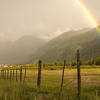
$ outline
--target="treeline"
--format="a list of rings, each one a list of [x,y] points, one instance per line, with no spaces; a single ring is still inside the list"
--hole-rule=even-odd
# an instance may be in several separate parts
[[[93,59],[95,58],[92,58],[89,60],[87,62],[88,65],[100,65],[100,57],[96,57],[98,58]]]
[[[61,66],[64,66],[64,61],[57,61],[53,63],[50,63],[50,62],[42,62],[42,68],[48,68],[49,66],[50,68],[54,69],[54,68],[59,67],[60,68]],[[13,68],[14,69],[15,68],[16,69],[16,68],[20,68],[21,65],[23,68],[31,69],[32,68],[32,69],[37,69],[38,68],[38,64],[36,63],[34,64],[7,65],[8,67],[7,68],[9,68],[12,69]],[[100,57],[97,57],[97,58],[91,58],[90,60],[87,61],[84,61],[82,60],[80,61],[80,65],[100,65]],[[69,61],[67,62],[67,60],[66,60],[66,66],[69,66],[69,67],[71,66],[73,67],[77,65],[77,62],[76,61],[70,61],[70,62]],[[3,68],[5,66],[1,65],[1,68]],[[5,69],[6,69],[6,66]],[[51,67],[50,67],[51,66]]]
[[[90,60],[86,61],[82,61],[81,59],[80,64],[81,65],[100,65],[100,57],[96,57],[98,58],[91,58]],[[62,62],[48,63],[43,63],[43,67],[52,66],[63,66],[64,62],[62,60]],[[76,66],[78,64],[74,61],[70,62],[65,61],[67,62],[66,65],[67,66]]]
[[[80,61],[80,64],[83,65],[100,65],[100,57],[96,57],[98,58],[92,58],[87,61]],[[76,62],[72,62],[72,66],[75,66],[76,64]]]

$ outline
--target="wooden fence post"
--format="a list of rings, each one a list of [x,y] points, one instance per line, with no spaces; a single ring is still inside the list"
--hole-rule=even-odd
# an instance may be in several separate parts
[[[5,78],[5,69],[4,71],[4,80]]]
[[[12,70],[10,70],[10,82],[12,79]]]
[[[26,79],[26,65],[25,67],[24,78],[24,83]]]
[[[3,71],[3,80],[4,78],[4,69]]]
[[[2,78],[2,69],[1,71],[1,80]]]
[[[77,82],[78,88],[77,86],[78,94],[78,100],[80,100],[81,92],[81,80],[80,67],[80,53],[78,49],[77,51]]]
[[[16,82],[17,80],[17,67],[16,69]]]
[[[7,71],[7,81],[9,78],[9,68]]]
[[[41,82],[41,70],[42,62],[43,61],[39,60],[38,67],[38,74],[37,83],[37,87],[40,88]]]
[[[3,69],[2,71],[2,80],[3,78]]]
[[[5,71],[5,80],[6,78],[6,69]]]
[[[20,83],[22,80],[22,66],[21,64],[20,71]]]
[[[62,74],[61,86],[60,92],[62,93],[63,86],[64,78],[64,72],[66,64],[66,61],[64,59],[64,64]]]
[[[14,68],[13,71],[13,78],[12,78],[14,81]]]

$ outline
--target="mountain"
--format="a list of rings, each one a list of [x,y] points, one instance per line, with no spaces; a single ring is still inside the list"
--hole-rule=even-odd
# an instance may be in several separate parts
[[[24,36],[17,40],[12,42],[11,41],[3,40],[5,41],[0,41],[0,47],[1,45],[0,50],[0,63],[3,64],[20,64],[27,63],[29,58],[31,57],[31,54],[32,56],[34,52],[38,49],[44,44],[45,44],[45,41],[41,39],[30,35],[25,35],[27,36]]]
[[[34,53],[33,58],[32,56],[32,61],[31,61],[32,63],[38,61],[40,58],[43,61],[49,62],[62,61],[66,59],[68,61],[75,61],[76,59],[76,50],[79,49],[81,54],[81,60],[84,60],[85,61],[91,58],[94,58],[100,56],[100,45],[99,47],[100,41],[100,33],[96,31],[98,30],[96,29],[90,29],[88,30],[84,30],[74,31],[66,32],[52,40],[47,43]]]

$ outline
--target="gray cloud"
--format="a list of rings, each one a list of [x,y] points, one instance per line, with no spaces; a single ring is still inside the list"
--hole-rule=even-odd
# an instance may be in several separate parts
[[[0,36],[5,38],[14,39],[18,38],[23,35],[28,34],[40,35],[51,34],[57,33],[58,30],[63,30],[71,28],[80,28],[89,27],[93,27],[92,22],[88,19],[87,15],[85,15],[83,11],[78,5],[76,1],[77,0],[0,0]],[[96,17],[99,22],[100,16],[100,12],[99,14],[100,5],[99,7],[100,1],[100,0],[84,0],[84,1],[88,7],[93,13]]]

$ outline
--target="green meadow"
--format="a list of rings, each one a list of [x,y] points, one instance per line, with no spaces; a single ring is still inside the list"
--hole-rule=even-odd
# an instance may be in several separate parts
[[[39,88],[37,88],[37,68],[29,69],[27,69],[26,74],[26,80],[21,82],[19,80],[19,76],[17,83],[15,79],[14,80],[0,79],[0,100],[77,100],[77,69],[75,68],[66,68],[65,71],[64,79],[63,90],[61,94],[60,91],[61,82],[62,74],[62,68],[60,67],[50,67],[46,68],[43,68],[42,70],[41,83],[41,87]],[[82,82],[81,100],[100,100],[100,68],[97,66],[94,67],[96,68],[92,68],[89,66],[82,66],[81,71],[81,84]],[[24,69],[23,71],[23,78],[24,76]],[[18,73],[19,75],[19,72]]]

